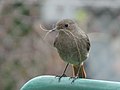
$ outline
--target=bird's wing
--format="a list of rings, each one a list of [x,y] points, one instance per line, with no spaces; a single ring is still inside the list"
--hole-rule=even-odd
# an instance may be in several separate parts
[[[80,34],[76,34],[76,37],[79,39],[80,43],[79,43],[81,47],[81,42],[85,48],[86,46],[86,50],[89,51],[90,49],[90,40],[88,35],[82,31],[77,32]]]

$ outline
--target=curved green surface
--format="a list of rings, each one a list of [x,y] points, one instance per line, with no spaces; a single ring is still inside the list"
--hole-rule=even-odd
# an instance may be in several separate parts
[[[25,84],[23,86],[20,90],[120,90],[120,82],[116,82],[106,81],[99,80],[85,79],[78,79],[73,83],[70,82],[74,79],[69,79],[69,77],[63,77],[60,82],[58,82],[58,78],[57,78],[54,76],[39,76],[37,77],[36,77],[32,79]]]

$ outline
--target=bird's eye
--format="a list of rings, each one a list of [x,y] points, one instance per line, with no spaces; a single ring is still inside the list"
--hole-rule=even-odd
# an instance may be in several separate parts
[[[70,25],[66,24],[65,23],[65,27],[68,27]]]

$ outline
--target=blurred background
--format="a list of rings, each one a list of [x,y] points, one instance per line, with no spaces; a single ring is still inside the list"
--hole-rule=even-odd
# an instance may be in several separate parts
[[[83,30],[90,35],[91,47],[90,53],[90,57],[85,61],[85,68],[87,72],[87,78],[106,80],[113,81],[120,81],[120,0],[0,0],[0,90],[19,90],[25,82],[37,76],[42,75],[61,75],[63,71],[66,63],[62,61],[58,54],[56,50],[52,45],[53,39],[56,36],[53,34],[49,34],[45,41],[43,38],[47,32],[41,30],[39,26],[41,24],[47,29],[52,29],[57,21],[66,18],[70,18],[76,21]],[[68,76],[72,76],[72,70],[70,65],[67,71]]]

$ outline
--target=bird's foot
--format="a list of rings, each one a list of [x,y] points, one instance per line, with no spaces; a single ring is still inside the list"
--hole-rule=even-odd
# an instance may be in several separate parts
[[[59,75],[55,76],[59,78],[58,82],[59,80],[59,83],[62,77],[67,77],[67,75],[65,74],[60,75],[62,76],[57,76]]]
[[[72,79],[76,78],[74,77],[70,77],[69,80]]]
[[[75,80],[76,80],[80,77],[76,76],[74,77],[70,77],[70,79],[73,79],[71,83],[71,84],[75,82]]]

